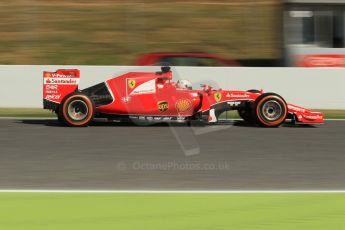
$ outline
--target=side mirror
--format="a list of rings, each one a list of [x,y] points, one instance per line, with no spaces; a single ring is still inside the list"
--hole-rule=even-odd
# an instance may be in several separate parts
[[[161,67],[161,69],[162,73],[166,73],[171,71],[171,68],[168,66],[165,66]]]
[[[161,72],[157,72],[156,74],[161,75],[158,78],[158,79],[163,80],[172,80],[172,74],[171,70],[169,66],[164,66],[162,67],[161,68]]]

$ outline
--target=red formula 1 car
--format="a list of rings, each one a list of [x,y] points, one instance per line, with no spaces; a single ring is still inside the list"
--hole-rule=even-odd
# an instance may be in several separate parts
[[[246,121],[259,124],[266,127],[279,127],[287,118],[296,123],[310,124],[323,123],[324,117],[322,113],[309,110],[295,105],[287,104],[282,97],[274,93],[266,93],[256,90],[243,91],[233,90],[213,89],[209,86],[203,84],[202,89],[193,90],[190,83],[184,79],[172,83],[172,73],[169,67],[162,67],[160,72],[130,72],[82,90],[78,89],[80,74],[79,70],[58,70],[54,72],[44,72],[43,95],[44,109],[49,109],[55,111],[60,121],[69,126],[86,126],[95,118],[107,118],[111,120],[126,120],[151,122],[194,121],[200,121],[209,124],[218,122],[220,114],[229,110],[237,110],[240,116]]]

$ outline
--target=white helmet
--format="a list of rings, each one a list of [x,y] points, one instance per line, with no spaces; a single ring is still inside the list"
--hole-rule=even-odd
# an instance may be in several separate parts
[[[176,84],[176,87],[180,89],[192,89],[192,84],[187,80],[178,80]]]

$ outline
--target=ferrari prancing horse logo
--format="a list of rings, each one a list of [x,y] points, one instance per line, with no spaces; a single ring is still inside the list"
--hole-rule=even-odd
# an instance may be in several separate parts
[[[216,102],[219,102],[220,101],[222,97],[222,93],[221,92],[217,92],[215,93],[214,94],[214,98]]]
[[[132,79],[129,79],[128,82],[128,86],[131,90],[132,89],[135,87],[136,83],[136,81]]]

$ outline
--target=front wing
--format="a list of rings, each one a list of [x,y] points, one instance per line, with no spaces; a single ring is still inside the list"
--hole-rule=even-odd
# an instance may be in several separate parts
[[[298,106],[292,104],[288,104],[288,111],[293,120],[298,123],[309,124],[320,124],[324,123],[324,114],[321,112],[317,112]]]

